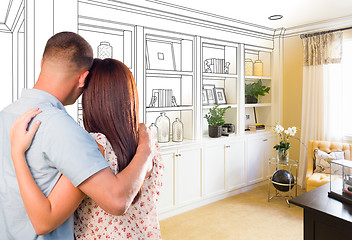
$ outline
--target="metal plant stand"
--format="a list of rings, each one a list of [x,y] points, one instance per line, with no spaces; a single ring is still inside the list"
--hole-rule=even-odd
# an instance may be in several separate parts
[[[280,161],[276,158],[271,158],[268,162],[269,166],[268,167],[269,174],[268,189],[268,202],[275,197],[281,197],[285,198],[288,205],[290,207],[289,199],[292,199],[293,197],[297,197],[297,174],[298,162],[299,161],[290,159],[286,162],[282,162]],[[272,180],[273,172],[272,174],[271,167],[273,164],[275,167],[275,172],[280,169],[287,170],[289,173],[288,183],[284,183],[276,182]],[[271,190],[271,186],[273,183],[280,186],[287,187],[288,187],[288,190],[286,195],[284,191],[279,191],[279,190],[275,188],[275,192],[272,196]],[[290,176],[295,176],[295,178],[292,184],[292,180]],[[295,174],[295,175],[292,174],[293,169]]]

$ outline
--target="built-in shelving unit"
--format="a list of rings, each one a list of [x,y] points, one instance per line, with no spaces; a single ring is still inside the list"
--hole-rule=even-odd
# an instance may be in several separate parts
[[[206,119],[203,118],[213,106],[219,103],[221,108],[230,106],[231,108],[227,109],[225,116],[226,123],[230,123],[236,126],[238,122],[238,70],[239,66],[238,53],[238,43],[215,39],[202,38],[200,50],[201,54],[201,67],[202,105],[202,131],[201,131],[203,138],[208,134],[208,125]]]
[[[145,123],[149,126],[153,123],[161,113],[165,112],[166,115],[170,120],[171,125],[178,117],[184,126],[184,135],[185,141],[191,141],[195,139],[195,83],[195,76],[194,65],[195,61],[194,50],[194,36],[185,35],[180,33],[165,31],[160,31],[152,29],[145,29],[144,34],[145,52],[144,50],[145,62],[145,74],[143,95],[145,100]],[[171,142],[166,145],[176,145],[176,143]],[[170,135],[173,134],[170,127]]]
[[[277,75],[273,74],[273,52],[274,41],[271,34],[265,34],[249,29],[230,27],[235,23],[222,24],[218,21],[204,21],[165,11],[161,12],[147,8],[117,1],[111,1],[95,4],[100,1],[79,1],[78,32],[92,44],[95,56],[101,41],[111,42],[113,47],[113,57],[127,64],[136,79],[140,105],[140,118],[148,127],[164,112],[169,119],[171,124],[177,117],[184,123],[184,142],[159,143],[165,168],[158,206],[159,220],[251,189],[263,183],[267,178],[267,159],[273,156],[273,146],[276,140],[269,132],[271,123],[278,119],[277,89]],[[217,102],[223,108],[230,106],[225,115],[225,122],[235,124],[235,132],[228,137],[210,138],[208,134],[208,124],[204,117]],[[259,98],[259,102],[254,104],[245,104],[245,84],[259,81],[272,88],[267,96]],[[263,64],[263,76],[245,75],[245,61],[248,57],[254,62],[259,59]],[[254,108],[259,122],[267,126],[266,131],[250,132],[244,130],[248,125],[254,122]]]
[[[268,49],[264,48],[249,46],[246,45],[244,50],[245,54],[245,61],[250,60],[253,64],[252,75],[245,75],[245,84],[249,84],[254,83],[261,81],[262,85],[270,88],[269,93],[264,96],[259,96],[258,103],[245,103],[245,107],[246,121],[245,126],[247,129],[249,124],[260,123],[264,124],[266,126],[266,130],[270,131],[273,124],[272,113],[272,94],[273,90],[272,85],[272,49]],[[252,71],[245,70],[245,74]],[[245,68],[247,67],[245,62]],[[259,69],[259,71],[255,71]],[[257,122],[254,121],[257,120]]]

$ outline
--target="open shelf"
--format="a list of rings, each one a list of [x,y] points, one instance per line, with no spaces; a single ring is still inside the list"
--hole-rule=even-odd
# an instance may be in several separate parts
[[[172,75],[179,76],[183,75],[188,76],[192,76],[193,74],[193,72],[189,71],[184,71],[168,70],[152,70],[148,69],[147,71],[146,69],[146,75],[147,77],[151,76],[166,75]]]
[[[228,74],[212,73],[203,73],[203,78],[212,78],[217,79],[221,78],[219,79],[230,78],[238,78],[238,75],[236,74]]]
[[[147,107],[146,110],[148,112],[159,112],[174,111],[178,111],[193,110],[193,106],[179,106],[177,107]]]
[[[270,103],[258,103],[254,104],[245,104],[246,109],[247,108],[254,107],[270,107],[273,105]]]
[[[245,78],[247,80],[258,80],[262,79],[263,80],[271,80],[272,78],[271,77],[259,76],[250,76],[246,75]]]
[[[239,106],[236,104],[222,104],[221,106],[220,104],[218,108],[225,108],[229,106],[232,108],[236,108]],[[209,109],[215,106],[216,105],[203,105],[203,109]]]

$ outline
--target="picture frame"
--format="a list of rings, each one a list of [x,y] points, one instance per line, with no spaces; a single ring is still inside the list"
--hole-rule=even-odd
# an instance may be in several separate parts
[[[208,105],[215,104],[216,104],[215,94],[214,93],[215,85],[211,84],[205,84],[204,83],[203,88],[206,92],[206,94],[208,101]]]
[[[203,105],[209,105],[207,94],[206,89],[202,89],[202,101]]]
[[[174,50],[172,42],[165,42],[154,40],[147,40],[146,47],[146,61],[147,69],[162,70],[176,70],[176,66]]]
[[[225,92],[224,88],[214,88],[214,92],[215,98],[217,104],[227,104]]]

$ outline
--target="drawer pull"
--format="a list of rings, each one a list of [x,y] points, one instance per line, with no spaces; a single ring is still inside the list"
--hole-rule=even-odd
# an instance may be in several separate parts
[[[263,142],[268,141],[268,139],[264,139]]]
[[[225,148],[230,148],[232,146],[226,145]]]

